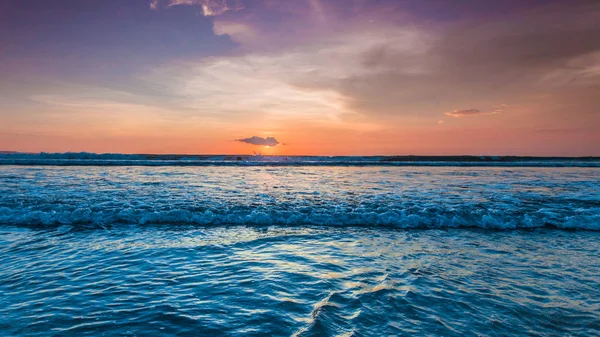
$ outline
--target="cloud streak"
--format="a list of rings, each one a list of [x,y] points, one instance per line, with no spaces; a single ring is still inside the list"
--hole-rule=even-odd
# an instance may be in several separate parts
[[[239,0],[152,0],[150,3],[150,8],[157,11],[160,7],[164,7],[168,8],[179,5],[196,6],[200,6],[204,16],[215,16],[220,15],[228,11],[236,11],[244,8]]]
[[[481,110],[475,109],[463,109],[459,110],[454,110],[450,112],[446,112],[445,114],[449,116],[451,116],[457,118],[469,116],[481,115],[485,114],[489,114],[489,112],[479,111]]]
[[[281,144],[273,137],[268,137],[264,138],[256,136],[251,137],[243,139],[237,139],[236,141],[259,146],[266,146],[273,147],[279,144]]]
[[[502,104],[503,105],[495,106],[492,110],[488,111],[483,111],[476,109],[468,109],[454,110],[450,112],[446,112],[445,114],[449,116],[457,118],[473,116],[482,115],[488,115],[501,113],[506,105]]]

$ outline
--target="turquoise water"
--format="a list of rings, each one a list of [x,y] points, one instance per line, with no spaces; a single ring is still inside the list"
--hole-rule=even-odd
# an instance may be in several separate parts
[[[0,174],[0,335],[11,336],[249,336],[415,336],[600,336],[600,169],[587,167],[295,167],[92,167],[2,166]]]

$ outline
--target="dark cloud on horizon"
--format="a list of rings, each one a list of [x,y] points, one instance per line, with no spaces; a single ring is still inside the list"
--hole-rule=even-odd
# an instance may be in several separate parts
[[[243,139],[237,139],[236,141],[245,143],[253,145],[264,146],[268,146],[272,147],[277,145],[280,144],[274,137],[268,137],[264,138],[256,136],[251,137]]]

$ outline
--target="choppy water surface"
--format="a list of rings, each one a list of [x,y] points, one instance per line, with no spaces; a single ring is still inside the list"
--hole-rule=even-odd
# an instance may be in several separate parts
[[[205,336],[209,335],[342,336],[420,335],[427,336],[599,336],[600,328],[600,172],[597,168],[431,167],[63,167],[7,166],[0,167],[0,336]]]
[[[0,223],[18,225],[41,225],[46,226],[73,225],[98,227],[116,224],[170,224],[231,225],[326,225],[330,226],[365,225],[389,226],[399,228],[440,228],[463,227],[498,228],[531,228],[547,226],[562,228],[600,229],[600,168],[438,167],[127,167],[42,167],[2,166],[0,170]]]
[[[122,335],[136,336],[201,335],[346,336],[418,335],[431,336],[567,336],[592,336],[600,334],[600,273],[599,232],[572,232],[556,230],[513,231],[451,230],[407,230],[351,228],[217,227],[134,227],[89,230],[62,227],[50,230],[3,227],[0,232],[0,294],[0,334],[9,336]]]

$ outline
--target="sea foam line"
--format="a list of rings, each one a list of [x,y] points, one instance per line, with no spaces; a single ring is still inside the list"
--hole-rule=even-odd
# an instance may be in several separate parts
[[[209,210],[203,211],[191,211],[182,209],[160,210],[123,209],[117,210],[93,210],[89,208],[80,208],[68,210],[41,210],[15,209],[0,206],[0,223],[11,225],[34,225],[47,226],[80,225],[103,226],[117,224],[133,224],[137,225],[160,224],[229,225],[263,226],[268,225],[291,225],[334,226],[338,227],[351,226],[378,226],[382,227],[438,229],[451,228],[514,229],[528,229],[546,227],[565,229],[600,230],[600,209],[589,209],[584,211],[561,214],[549,211],[524,213],[519,215],[509,215],[491,210],[480,212],[408,212],[391,210],[380,212],[375,211],[339,212],[314,211],[307,214],[291,210],[252,210],[217,212]]]

